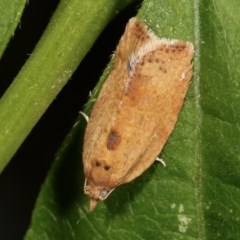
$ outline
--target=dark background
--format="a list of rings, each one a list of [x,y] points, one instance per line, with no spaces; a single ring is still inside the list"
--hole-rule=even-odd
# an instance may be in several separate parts
[[[109,59],[120,37],[124,30],[125,25],[129,18],[135,15],[138,7],[142,1],[135,0],[132,5],[122,12],[105,30],[96,42],[67,84],[51,105],[38,123],[0,176],[0,240],[14,240],[23,239],[25,233],[30,223],[32,211],[39,191],[53,160],[56,152],[75,120],[79,111],[87,101],[89,92],[93,89]],[[2,95],[19,71],[31,53],[55,10],[59,1],[55,0],[40,0],[42,1],[31,0],[25,9],[21,21],[0,62],[0,73],[1,77],[0,86],[0,95]]]

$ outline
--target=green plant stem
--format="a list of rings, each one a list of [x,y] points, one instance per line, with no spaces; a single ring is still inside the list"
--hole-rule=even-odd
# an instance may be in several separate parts
[[[81,1],[77,0],[62,0],[50,22],[44,34],[33,52],[12,84],[1,99],[0,104],[0,173],[34,126],[61,89],[65,84],[102,30],[114,15],[131,1],[127,0],[122,1],[96,0]]]
[[[17,0],[13,1],[5,0],[1,0],[0,3],[0,53],[0,57],[1,57],[8,43],[10,38],[14,35],[14,32],[16,28],[19,23],[21,17],[25,6],[27,1],[25,0]]]

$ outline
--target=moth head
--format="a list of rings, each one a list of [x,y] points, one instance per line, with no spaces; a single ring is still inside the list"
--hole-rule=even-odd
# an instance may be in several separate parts
[[[93,211],[95,208],[99,200],[102,201],[106,199],[114,189],[114,188],[112,189],[108,187],[100,186],[96,186],[95,184],[88,181],[86,177],[84,187],[84,193],[89,196],[90,200],[90,211]]]

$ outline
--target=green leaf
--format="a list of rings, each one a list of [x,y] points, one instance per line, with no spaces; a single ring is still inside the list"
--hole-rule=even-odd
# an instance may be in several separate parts
[[[212,1],[206,0],[201,1],[181,0],[145,0],[139,12],[138,17],[144,20],[157,35],[167,37],[193,41],[195,46],[194,76],[177,124],[161,155],[167,164],[165,169],[156,163],[137,179],[116,189],[107,200],[101,203],[93,213],[88,211],[88,199],[83,193],[83,185],[84,179],[81,160],[82,142],[83,131],[86,124],[81,118],[74,126],[64,143],[48,176],[39,196],[33,216],[31,226],[26,236],[25,240],[62,239],[160,239],[198,239],[202,240],[209,239],[240,239],[240,209],[239,205],[240,193],[240,150],[238,146],[240,138],[239,122],[240,110],[239,98],[240,78],[240,72],[238,67],[240,48],[236,42],[239,38],[238,26],[240,21],[238,10],[240,6],[240,2],[219,0]],[[98,93],[100,86],[108,73],[107,68],[94,93]]]
[[[26,0],[10,0],[12,1],[6,0],[1,0],[0,3],[0,54],[0,59],[2,55],[9,41],[9,40],[13,35],[16,28],[19,23],[22,13],[26,4]]]
[[[59,5],[46,30],[33,52],[26,63],[21,70],[12,84],[1,98],[0,103],[0,173],[11,158],[37,122],[66,83],[94,42],[108,22],[123,8],[131,2],[131,0],[117,1],[113,1],[103,0],[99,1],[91,0],[86,1],[72,0],[62,0]]]

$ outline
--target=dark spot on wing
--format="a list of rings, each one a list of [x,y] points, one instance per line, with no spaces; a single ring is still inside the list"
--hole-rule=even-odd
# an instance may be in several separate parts
[[[115,130],[113,128],[108,135],[107,142],[107,147],[109,150],[113,150],[116,149],[119,144],[121,140],[120,134]]]

